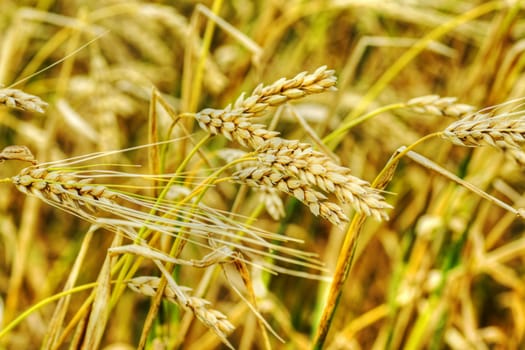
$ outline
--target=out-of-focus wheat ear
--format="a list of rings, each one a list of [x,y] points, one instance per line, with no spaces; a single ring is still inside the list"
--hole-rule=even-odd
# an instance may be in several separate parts
[[[164,291],[164,298],[178,305],[183,308],[190,310],[204,325],[214,331],[217,335],[228,347],[233,348],[227,339],[227,336],[232,333],[235,328],[225,315],[219,311],[209,308],[210,303],[207,300],[190,295],[191,289],[189,288],[176,285],[171,278]],[[160,278],[151,276],[142,276],[131,279],[128,283],[129,288],[138,293],[149,296],[155,296],[157,289],[160,284]]]
[[[308,144],[293,140],[287,140],[276,137],[266,142],[257,149],[259,161],[267,167],[275,169],[280,172],[300,178],[304,183],[318,187],[327,193],[333,193],[343,203],[349,202],[357,212],[362,212],[379,220],[389,219],[385,209],[392,208],[384,199],[380,192],[370,186],[368,182],[352,175],[350,169],[339,165],[323,153],[316,151]]]
[[[6,160],[17,160],[29,162],[36,164],[37,162],[31,151],[26,146],[20,145],[12,145],[4,148],[0,153],[0,163]]]
[[[245,183],[252,187],[258,188],[265,187],[275,188],[280,191],[294,197],[307,206],[314,215],[323,217],[336,225],[349,221],[347,217],[338,205],[327,200],[326,196],[310,187],[300,179],[284,174],[277,172],[271,168],[262,166],[260,167],[250,167],[237,172],[232,177],[240,183]]]
[[[18,89],[14,89],[4,88],[0,90],[0,105],[5,105],[8,107],[23,110],[34,112],[43,113],[48,104],[42,100],[37,96],[26,93]]]
[[[503,152],[504,152],[505,156],[512,159],[518,164],[522,167],[525,167],[525,154],[524,150],[518,147],[509,147],[505,148],[502,148]]]
[[[442,97],[438,95],[427,95],[425,96],[417,97],[410,100],[406,103],[407,107],[408,107],[416,112],[423,114],[428,114],[440,116],[452,117],[458,119],[462,118],[474,112],[475,108],[476,107],[466,104],[457,103],[457,97]]]
[[[261,199],[265,206],[267,213],[275,220],[279,220],[285,217],[286,215],[283,202],[279,195],[277,190],[273,188],[263,187],[261,189]]]

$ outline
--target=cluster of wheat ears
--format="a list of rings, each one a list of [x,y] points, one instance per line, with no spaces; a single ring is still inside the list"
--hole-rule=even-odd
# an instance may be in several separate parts
[[[270,240],[289,241],[285,236],[258,231],[202,204],[200,200],[207,187],[223,181],[236,182],[277,196],[281,193],[294,197],[308,207],[312,213],[338,225],[349,221],[342,204],[349,203],[355,211],[379,220],[387,220],[389,206],[381,191],[358,177],[351,175],[351,171],[308,143],[279,137],[278,132],[268,130],[265,125],[252,123],[253,119],[268,109],[311,94],[335,90],[336,84],[335,72],[323,66],[312,73],[303,72],[290,79],[283,78],[267,86],[260,85],[247,97],[243,94],[233,103],[222,109],[207,108],[191,115],[209,135],[221,135],[251,150],[241,152],[212,175],[196,185],[192,191],[171,201],[164,192],[155,198],[140,197],[97,183],[96,170],[77,170],[74,165],[95,158],[105,157],[107,153],[87,155],[71,159],[39,164],[26,146],[7,146],[0,154],[0,160],[18,160],[35,163],[8,180],[23,194],[35,196],[49,204],[128,238],[133,244],[113,247],[109,250],[111,255],[130,253],[150,259],[159,267],[162,277],[146,276],[132,276],[128,270],[124,281],[132,291],[149,296],[157,295],[190,311],[205,325],[214,331],[225,344],[232,347],[226,338],[235,328],[223,313],[212,308],[207,300],[191,295],[191,289],[177,284],[168,270],[175,264],[199,267],[236,261],[270,270],[292,273],[297,272],[272,266],[282,260],[304,266],[312,256],[275,244]],[[474,147],[487,145],[498,148],[520,163],[525,161],[520,143],[525,142],[525,115],[518,100],[476,112],[472,106],[456,103],[456,99],[432,95],[412,99],[406,103],[406,108],[422,113],[458,118],[437,135],[458,145]],[[0,102],[9,107],[43,114],[47,104],[37,97],[16,89],[0,89]],[[178,259],[182,244],[190,242],[209,249],[210,253],[201,261]],[[165,234],[175,238],[177,249],[169,253],[156,249],[152,233]],[[266,265],[248,258],[255,255],[272,258],[272,263]],[[180,173],[163,175],[170,178],[163,189],[168,189],[174,179],[185,175]],[[237,170],[225,178],[220,175],[235,166]],[[111,175],[132,176],[114,171],[99,171]],[[502,110],[507,105],[511,105],[510,110]]]
[[[51,38],[20,75],[28,77],[0,90],[0,122],[24,136],[19,138],[7,133],[6,140],[35,140],[27,144],[9,144],[0,151],[0,191],[13,191],[11,206],[25,210],[14,213],[0,198],[0,206],[10,217],[0,220],[0,232],[11,232],[14,219],[20,220],[19,241],[4,233],[5,241],[16,241],[22,261],[6,255],[11,269],[4,308],[0,298],[0,346],[36,345],[17,336],[37,330],[41,348],[97,349],[120,337],[136,343],[136,348],[253,348],[274,349],[283,343],[292,348],[373,348],[421,348],[429,345],[431,333],[451,347],[489,348],[487,344],[525,343],[525,304],[517,301],[511,305],[513,330],[507,340],[499,327],[483,325],[471,299],[477,277],[487,275],[510,290],[511,300],[522,300],[522,275],[505,265],[514,258],[522,262],[525,243],[500,243],[525,216],[519,196],[505,181],[493,181],[501,166],[520,170],[525,164],[525,98],[505,99],[481,109],[447,96],[406,93],[406,102],[372,104],[375,97],[408,62],[428,47],[446,57],[451,52],[433,41],[457,26],[503,7],[502,2],[493,1],[445,21],[420,42],[395,42],[400,47],[410,47],[350,109],[344,106],[344,89],[361,68],[349,58],[340,74],[325,65],[256,86],[243,78],[236,88],[252,91],[234,97],[225,92],[227,63],[207,56],[215,24],[236,39],[251,53],[250,64],[265,66],[279,38],[270,35],[265,50],[217,16],[218,8],[197,7],[197,12],[209,20],[202,41],[195,33],[197,18],[190,23],[170,6],[141,3],[118,3],[72,18],[27,8],[19,9],[0,56],[0,81],[6,78],[1,66],[19,53],[7,44],[27,39],[20,30],[25,23],[42,23],[66,28]],[[69,271],[49,284],[39,303],[20,295],[28,269],[42,281],[40,267],[30,267],[31,233],[40,229],[31,211],[55,218],[42,225],[47,232],[63,224],[77,243],[59,253],[74,256],[63,270]],[[64,66],[53,87],[33,90],[20,85],[45,73],[36,69],[69,39],[68,55],[51,66]],[[323,122],[313,128],[298,109],[301,103],[337,94],[337,108],[322,107]],[[369,242],[376,242],[377,259],[370,253],[355,274],[387,269],[390,277],[356,277],[350,297],[344,298],[345,283]],[[360,147],[359,138],[382,143],[383,149],[352,171],[354,148]],[[226,97],[226,107],[212,106],[199,110],[203,87]],[[176,51],[160,39],[165,35],[187,42],[182,61],[170,61]],[[276,298],[270,290],[279,286],[311,315],[305,316],[301,310],[288,314],[289,297]],[[174,63],[182,65],[181,101],[161,92],[180,77]],[[479,151],[449,160],[437,148],[453,147]],[[384,128],[359,129],[366,120],[394,115]],[[399,15],[407,9],[372,1],[366,7]],[[72,74],[75,58],[94,69],[90,76]],[[278,122],[288,116],[302,132],[279,129]],[[318,286],[316,307],[300,304],[310,296],[311,285]],[[461,27],[464,37],[479,38],[479,26]],[[277,274],[298,282],[298,286],[278,285]],[[310,8],[297,7],[298,14],[321,11],[313,0]],[[353,304],[354,311],[336,318],[336,309]],[[50,245],[59,246],[64,238],[49,234]],[[399,119],[416,115],[416,127]],[[113,324],[121,322],[129,325],[128,334]],[[363,47],[383,41],[367,37]],[[444,168],[459,163],[459,170],[454,174]],[[49,113],[45,128],[34,127]],[[428,19],[414,5],[412,15]],[[94,39],[82,46],[82,32]],[[466,167],[480,166],[472,177]],[[341,110],[351,110],[346,118],[339,118]],[[59,150],[71,148],[72,158]],[[402,176],[408,179],[401,186],[396,179]],[[304,321],[312,339],[304,336]],[[48,100],[46,91],[57,89]],[[364,53],[359,43],[354,51]],[[483,237],[484,225],[491,231]],[[42,202],[53,208],[40,209]],[[356,159],[366,153],[355,151]],[[134,115],[148,116],[136,121]],[[41,312],[46,322],[35,316]]]

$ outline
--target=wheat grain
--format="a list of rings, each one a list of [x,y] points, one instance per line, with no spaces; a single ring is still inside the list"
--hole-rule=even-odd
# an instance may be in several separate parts
[[[348,220],[342,209],[337,205],[328,201],[325,195],[313,189],[301,180],[285,174],[281,174],[270,168],[266,167],[250,167],[237,172],[233,176],[236,181],[247,184],[250,186],[258,188],[263,187],[275,188],[280,191],[296,198],[307,206],[314,215],[322,217],[337,225]]]
[[[286,215],[283,202],[279,195],[277,189],[273,188],[261,186],[261,200],[264,204],[267,212],[275,221],[282,219]]]
[[[429,114],[437,116],[441,116],[452,117],[458,119],[462,118],[471,113],[475,110],[475,107],[467,104],[456,103],[458,98],[454,97],[441,97],[438,95],[426,95],[409,100],[406,104],[407,106],[416,112],[424,114]]]
[[[222,109],[207,108],[194,115],[201,128],[213,134],[221,134],[231,140],[235,140],[244,146],[248,144],[255,148],[267,140],[277,136],[277,132],[266,130],[264,125],[252,124],[250,119],[263,113],[270,107],[276,107],[294,99],[298,99],[310,94],[319,93],[335,89],[336,78],[333,70],[328,70],[326,66],[322,66],[311,74],[303,72],[291,79],[282,78],[268,86],[258,85],[249,97],[245,97],[244,93],[233,103]]]
[[[227,336],[232,333],[235,328],[231,322],[227,318],[224,314],[217,310],[208,308],[210,303],[207,300],[190,295],[191,288],[177,286],[172,279],[164,290],[163,296],[168,300],[178,305],[183,308],[190,310],[204,325],[214,331],[224,343],[231,347],[231,344],[227,341]],[[138,293],[149,296],[155,296],[160,283],[160,278],[151,276],[142,276],[131,279],[128,283],[129,288]]]
[[[385,210],[390,207],[378,191],[372,188],[369,183],[350,174],[350,169],[337,164],[324,154],[315,150],[308,144],[293,140],[287,140],[277,137],[270,140],[257,149],[257,156],[260,162],[267,167],[273,168],[280,172],[297,177],[307,184],[318,187],[328,193],[334,193],[339,200],[344,203],[349,202],[356,210],[373,216],[379,220],[388,218]]]
[[[4,89],[0,89],[0,105],[6,105],[7,107],[34,112],[43,113],[48,104],[40,99],[39,97],[24,92],[18,89],[2,88]]]
[[[260,199],[269,215],[275,220],[279,220],[285,217],[285,211],[283,202],[279,195],[279,192],[274,188],[264,186],[260,186]],[[227,163],[231,163],[246,156],[248,152],[236,149],[226,148],[228,149],[222,149],[217,151],[217,155]],[[250,167],[257,167],[259,163],[256,161],[244,161],[235,163],[235,169],[238,171]]]

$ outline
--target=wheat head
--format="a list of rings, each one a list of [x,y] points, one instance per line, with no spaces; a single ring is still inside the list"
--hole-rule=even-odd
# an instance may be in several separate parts
[[[298,177],[303,183],[318,187],[327,193],[333,193],[343,203],[350,203],[357,211],[373,216],[379,220],[387,219],[386,209],[390,207],[379,192],[371,187],[369,183],[350,174],[350,169],[337,164],[323,153],[314,150],[311,145],[294,140],[287,140],[276,137],[262,144],[257,150],[257,156],[260,162],[266,167],[275,169],[279,172]]]
[[[50,172],[45,168],[35,167],[30,167],[24,169],[17,175],[11,179],[16,188],[25,194],[32,194],[47,202],[51,202],[73,209],[78,209],[82,206],[86,206],[91,210],[95,209],[91,206],[95,202],[99,202],[111,206],[115,205],[113,201],[117,195],[103,186],[99,185],[91,185],[92,179],[87,178],[83,179],[79,179],[69,174],[56,171]]]
[[[249,186],[258,188],[265,187],[275,188],[280,191],[296,198],[308,207],[313,214],[324,218],[337,225],[348,220],[342,209],[337,205],[327,200],[326,196],[315,190],[310,186],[301,180],[288,175],[279,173],[272,169],[267,167],[250,167],[236,172],[233,176],[238,182],[248,184]]]
[[[407,107],[408,107],[416,112],[423,114],[428,114],[438,116],[444,116],[459,119],[471,114],[475,109],[476,107],[466,104],[457,103],[457,97],[442,97],[438,95],[427,95],[425,96],[417,97],[410,100],[406,103]]]
[[[524,111],[519,109],[520,105],[516,106],[508,111],[500,111],[500,109],[511,106],[522,99],[512,101],[473,113],[449,125],[442,133],[442,137],[457,145],[470,147],[489,146],[502,150],[507,155],[516,160],[518,164],[525,165],[525,154],[521,148],[521,144],[525,143],[525,115]]]
[[[250,119],[263,113],[269,108],[281,105],[291,100],[301,98],[307,95],[327,91],[335,90],[336,77],[333,70],[328,70],[326,66],[322,66],[312,73],[303,72],[291,79],[282,78],[268,86],[260,85],[256,87],[250,96],[246,97],[242,93],[234,104],[229,105],[223,109],[206,108],[194,115],[201,128],[214,135],[221,134],[231,140],[235,140],[244,146],[249,145],[255,148],[267,140],[277,136],[278,132],[267,130],[264,125],[251,123]]]
[[[0,90],[0,105],[5,105],[8,107],[23,110],[34,112],[43,113],[48,104],[42,100],[37,96],[26,93],[21,90],[17,89],[4,88]]]
[[[190,311],[207,327],[215,332],[224,343],[231,346],[227,340],[227,336],[232,333],[235,328],[231,322],[227,318],[224,314],[217,310],[211,309],[208,307],[210,303],[207,300],[190,295],[191,288],[183,287],[171,283],[166,286],[163,293],[164,298]],[[160,278],[151,276],[141,276],[131,279],[128,283],[128,287],[138,293],[154,297],[160,284]]]

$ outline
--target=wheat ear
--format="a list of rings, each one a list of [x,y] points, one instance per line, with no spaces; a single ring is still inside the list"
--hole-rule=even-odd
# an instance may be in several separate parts
[[[21,145],[12,145],[4,148],[0,153],[0,163],[6,160],[17,160],[29,162],[36,164],[37,162],[31,151],[30,151],[28,147]]]
[[[285,174],[281,174],[270,168],[266,167],[251,167],[236,172],[233,176],[238,182],[248,184],[249,186],[258,188],[263,187],[274,187],[280,191],[296,198],[307,206],[314,215],[322,217],[337,225],[348,220],[342,209],[337,205],[327,200],[326,196],[312,188],[301,180]]]
[[[427,95],[425,96],[417,97],[410,100],[406,103],[406,106],[418,113],[425,114],[429,114],[437,116],[444,116],[459,119],[464,117],[475,111],[475,107],[467,104],[457,103],[457,97],[442,97],[438,95]]]
[[[217,310],[208,308],[210,301],[190,295],[191,289],[187,287],[178,286],[171,280],[164,290],[164,298],[178,305],[183,308],[190,310],[204,325],[214,331],[221,340],[231,348],[231,344],[227,341],[227,336],[232,333],[235,328],[231,322],[227,318],[224,314]],[[151,276],[141,276],[131,279],[128,283],[129,288],[138,293],[149,296],[155,296],[160,283],[160,278]]]
[[[356,211],[373,216],[379,220],[388,219],[386,209],[391,207],[384,199],[380,192],[372,188],[369,183],[350,174],[350,169],[337,164],[323,153],[313,150],[311,145],[294,140],[287,140],[276,137],[264,143],[257,150],[257,157],[264,166],[275,169],[279,172],[297,177],[304,183],[318,187],[327,193],[333,193],[343,203],[349,202]]]
[[[34,112],[43,113],[48,104],[40,99],[39,97],[23,92],[22,90],[16,89],[2,88],[4,89],[0,89],[0,105],[6,105],[7,107]]]
[[[449,125],[442,133],[442,137],[458,145],[471,147],[475,147],[488,145],[499,149],[505,152],[509,156],[514,159],[521,165],[525,165],[525,154],[521,148],[521,144],[525,143],[525,111],[518,108],[523,106],[521,105],[516,106],[509,111],[504,111],[498,112],[500,108],[511,106],[517,102],[522,102],[522,98],[473,113]]]
[[[24,169],[17,175],[12,178],[13,183],[17,189],[26,194],[32,194],[47,202],[52,202],[73,209],[77,209],[81,206],[86,206],[93,211],[91,205],[94,201],[109,205],[114,205],[113,199],[117,196],[105,187],[100,185],[91,185],[91,179],[80,179],[68,174],[55,171],[50,173],[46,168],[30,167]]]
[[[312,73],[303,72],[291,79],[282,78],[268,86],[260,85],[256,87],[250,96],[246,97],[244,93],[234,102],[223,109],[208,108],[194,114],[201,128],[213,134],[221,134],[231,140],[235,140],[244,146],[249,145],[255,149],[265,141],[279,135],[274,131],[266,130],[265,126],[260,124],[253,124],[250,119],[263,113],[269,108],[281,105],[291,100],[301,98],[307,95],[335,89],[336,78],[333,70],[328,70],[326,66],[322,66]]]

